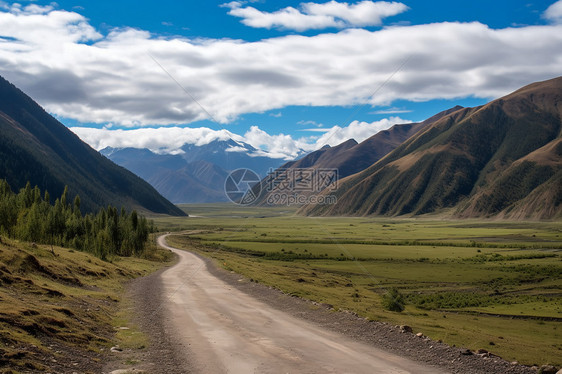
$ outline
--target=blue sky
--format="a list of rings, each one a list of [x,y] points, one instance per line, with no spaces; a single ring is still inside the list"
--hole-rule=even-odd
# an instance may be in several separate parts
[[[252,41],[294,33],[290,30],[272,30],[251,28],[241,24],[239,19],[228,15],[226,8],[220,6],[228,1],[179,1],[167,0],[133,1],[129,0],[111,1],[93,1],[89,0],[69,1],[56,1],[61,9],[74,10],[87,17],[98,30],[105,33],[116,27],[133,27],[151,31],[163,35],[182,35],[187,37],[230,38]],[[406,12],[393,16],[387,20],[386,24],[400,23],[421,24],[449,21],[469,22],[478,21],[495,28],[502,28],[514,26],[544,24],[545,20],[540,16],[554,1],[480,0],[445,1],[441,0],[426,1],[416,0],[402,2],[411,8]],[[290,6],[297,7],[302,2],[276,0],[274,1],[255,1],[248,4],[261,10],[271,12]],[[309,35],[338,31],[335,28],[298,33]],[[35,4],[50,5],[52,1],[34,1]]]
[[[302,149],[309,151],[328,143],[334,145],[351,137],[361,140],[397,122],[419,121],[455,105],[478,106],[531,82],[560,75],[562,56],[562,1],[409,1],[393,2],[359,1],[243,1],[227,3],[223,1],[81,1],[0,2],[0,74],[17,85],[95,148],[106,146],[146,146],[153,149],[175,150],[162,144],[174,128],[176,141],[199,143],[212,139],[214,130],[218,139],[228,133],[280,157],[291,158]],[[159,128],[162,140],[147,139],[142,130],[148,128]],[[179,137],[176,128],[190,128]]]

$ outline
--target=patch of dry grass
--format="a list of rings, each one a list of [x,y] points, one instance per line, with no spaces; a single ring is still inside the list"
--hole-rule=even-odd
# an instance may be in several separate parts
[[[113,321],[118,313],[123,290],[128,280],[147,274],[161,266],[169,257],[164,252],[154,249],[147,254],[150,259],[112,257],[111,262],[105,262],[91,255],[66,248],[54,247],[54,255],[50,247],[11,240],[1,237],[0,249],[0,371],[47,371],[62,372],[75,368],[78,372],[89,367],[94,371],[101,364],[103,355],[114,343],[116,337]]]

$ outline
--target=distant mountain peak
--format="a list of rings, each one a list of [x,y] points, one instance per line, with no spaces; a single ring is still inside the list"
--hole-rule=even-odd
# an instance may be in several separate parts
[[[223,190],[226,177],[230,171],[241,168],[249,168],[260,175],[265,176],[270,169],[278,167],[283,161],[277,158],[272,158],[247,143],[231,139],[222,140],[218,139],[203,145],[185,144],[180,148],[184,153],[174,155],[166,154],[158,154],[146,149],[125,148],[121,149],[105,149],[100,151],[113,161],[130,170],[150,183],[164,196],[175,203],[219,202],[228,200]]]

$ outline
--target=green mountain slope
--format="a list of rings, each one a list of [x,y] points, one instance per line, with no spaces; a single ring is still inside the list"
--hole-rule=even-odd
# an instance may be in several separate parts
[[[431,213],[446,208],[453,208],[452,214],[463,217],[483,217],[492,216],[521,219],[526,218],[545,219],[561,217],[561,165],[560,158],[562,147],[560,143],[562,124],[562,77],[533,84],[481,107],[461,109],[443,117],[401,145],[385,157],[367,169],[344,180],[336,192],[337,203],[333,205],[303,207],[301,213],[316,215],[394,215]]]
[[[21,91],[0,76],[0,178],[6,179],[13,189],[23,188],[28,181],[44,190],[48,190],[52,196],[58,196],[63,192],[64,186],[68,185],[71,196],[79,194],[82,201],[82,208],[86,211],[93,211],[108,204],[158,213],[177,215],[185,215],[182,211],[164,198],[146,182],[125,169],[113,163],[83,142],[73,133],[46,112],[36,103]]]

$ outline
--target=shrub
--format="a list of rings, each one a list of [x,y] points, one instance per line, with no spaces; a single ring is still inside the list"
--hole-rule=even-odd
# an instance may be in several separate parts
[[[395,288],[391,288],[383,295],[382,302],[383,307],[387,310],[397,312],[402,312],[405,308],[405,300],[403,295]]]

